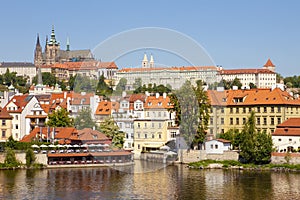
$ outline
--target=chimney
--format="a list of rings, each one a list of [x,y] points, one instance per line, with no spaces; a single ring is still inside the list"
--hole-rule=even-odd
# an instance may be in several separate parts
[[[158,94],[160,93],[156,93],[156,98],[159,98],[160,95]]]
[[[65,100],[67,96],[67,92],[64,92],[64,98]]]
[[[163,93],[163,98],[166,99],[167,94],[165,93]]]

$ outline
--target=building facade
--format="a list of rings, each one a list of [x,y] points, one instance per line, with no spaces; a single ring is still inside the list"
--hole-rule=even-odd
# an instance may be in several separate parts
[[[228,81],[232,81],[236,78],[238,78],[242,84],[242,87],[246,87],[245,88],[249,87],[250,83],[254,84],[259,88],[270,88],[275,85],[276,85],[276,79],[275,66],[271,61],[269,58],[267,62],[263,67],[264,68],[256,69],[229,69],[227,70],[223,69],[219,70],[218,75],[221,79]]]
[[[13,118],[6,110],[1,107],[0,108],[0,121],[1,119],[0,128],[0,132],[1,130],[0,137],[0,142],[6,142],[8,139],[12,134],[12,118]]]
[[[34,77],[35,77],[37,73],[36,72],[36,67],[33,63],[25,62],[3,62],[1,63],[0,64],[0,72],[1,74],[5,74],[8,69],[10,73],[12,72],[16,72],[17,74],[17,76],[23,76],[29,78],[30,83]]]
[[[208,90],[208,96],[211,104],[211,108],[209,126],[209,134],[215,135],[226,132],[231,129],[238,129],[240,132],[248,119],[252,110],[255,112],[256,122],[256,127],[260,130],[271,134],[275,131],[276,126],[289,118],[299,116],[300,112],[300,99],[296,98],[287,92],[278,88],[272,89],[255,89],[233,90]]]

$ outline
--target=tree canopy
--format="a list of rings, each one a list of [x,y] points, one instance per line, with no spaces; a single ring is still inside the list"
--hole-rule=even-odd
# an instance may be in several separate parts
[[[126,89],[127,79],[125,78],[121,78],[118,83],[114,92],[115,92],[116,95],[121,95],[123,91],[127,90]]]
[[[61,108],[56,110],[51,113],[48,114],[48,120],[46,124],[51,127],[71,127],[73,126],[73,122],[71,118],[70,119],[69,114],[67,110],[63,108]]]
[[[78,115],[74,120],[74,124],[76,128],[80,130],[86,128],[92,128],[96,127],[96,123],[93,120],[91,116],[91,110],[90,108],[86,108],[79,111]]]
[[[119,127],[118,127],[113,119],[114,118],[106,118],[102,123],[101,121],[100,127],[100,131],[102,132],[108,137],[112,139],[112,145],[115,147],[122,148],[123,146],[124,141],[125,133],[119,130]]]

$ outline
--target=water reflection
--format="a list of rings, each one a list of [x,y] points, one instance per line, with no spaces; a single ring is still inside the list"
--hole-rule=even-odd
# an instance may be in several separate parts
[[[300,195],[300,174],[292,173],[262,172],[230,170],[191,170],[181,165],[168,166],[164,167],[149,163],[138,163],[134,166],[130,166],[122,169],[100,167],[96,168],[79,168],[36,170],[8,170],[0,171],[0,199],[299,199]]]

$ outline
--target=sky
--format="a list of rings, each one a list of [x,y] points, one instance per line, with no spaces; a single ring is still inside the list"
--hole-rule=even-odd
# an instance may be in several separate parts
[[[46,35],[50,36],[53,24],[55,28],[56,39],[60,41],[62,50],[66,45],[66,37],[70,38],[71,49],[94,49],[110,39],[132,31],[146,27],[155,27],[176,32],[184,38],[188,38],[204,49],[201,53],[205,52],[215,65],[221,65],[224,69],[247,68],[261,68],[266,62],[269,57],[276,66],[276,71],[284,76],[300,75],[300,64],[299,60],[300,54],[300,1],[294,0],[285,1],[279,0],[253,0],[249,1],[231,0],[166,1],[155,0],[147,1],[123,1],[119,0],[101,1],[92,0],[84,1],[67,0],[63,1],[56,0],[48,1],[12,1],[1,1],[0,24],[0,62],[16,61],[21,62],[33,62],[34,49],[38,33],[40,37],[42,46],[44,48]],[[165,49],[161,50],[160,46],[148,47],[136,49],[126,49],[127,53],[114,57],[119,68],[131,66],[139,66],[145,53],[154,55],[155,62],[170,66],[176,66],[192,64],[197,65],[207,64],[206,62],[202,63],[197,61],[197,50],[189,49],[184,40],[178,39],[178,43],[183,45],[182,49],[185,54],[184,56],[176,54],[175,58],[172,44],[177,42],[173,38],[169,43],[171,50],[166,53]],[[118,49],[118,45],[132,45],[131,41],[125,38],[111,42],[111,46]],[[190,54],[195,57],[188,62],[182,60]],[[98,59],[105,61],[102,55],[96,55]],[[105,53],[109,54],[112,49],[108,48]],[[146,36],[152,37],[150,32]]]

